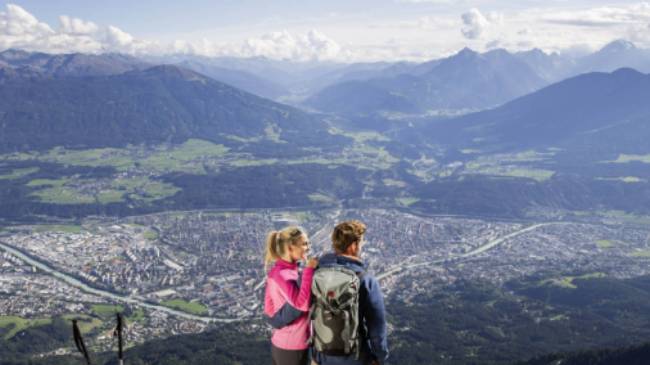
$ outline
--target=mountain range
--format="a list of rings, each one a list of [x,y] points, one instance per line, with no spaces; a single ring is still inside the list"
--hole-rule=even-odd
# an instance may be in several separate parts
[[[589,149],[600,154],[607,152],[611,154],[626,153],[648,153],[647,142],[650,132],[650,76],[628,68],[623,68],[611,73],[593,72],[570,78],[509,102],[497,108],[427,125],[419,133],[429,139],[459,147],[496,150],[521,150],[529,148],[559,148],[565,150]]]
[[[522,52],[511,53],[502,49],[494,50],[481,54],[469,49],[464,49],[448,58],[410,65],[401,65],[396,73],[395,65],[388,66],[385,72],[377,71],[378,76],[358,79],[348,76],[349,79],[327,86],[304,101],[305,105],[322,111],[350,115],[369,115],[378,111],[391,112],[422,113],[439,110],[486,109],[494,107],[564,79],[581,74],[596,71],[611,72],[619,68],[627,67],[650,73],[650,51],[638,48],[632,43],[622,40],[616,40],[595,53],[576,58],[555,53],[548,54],[538,49]],[[380,96],[381,102],[377,102],[365,95]]]
[[[6,75],[0,87],[0,151],[42,150],[58,146],[89,148],[145,143],[182,142],[190,138],[199,138],[227,144],[234,138],[249,138],[264,135],[268,127],[293,146],[331,141],[337,139],[327,132],[327,125],[318,118],[298,110],[248,93],[189,70],[170,65],[162,65],[115,74],[67,77],[53,77],[78,68],[42,66],[46,70],[37,77],[26,78],[21,74]],[[90,67],[95,70],[101,69],[101,64]],[[97,72],[109,72],[102,69]]]

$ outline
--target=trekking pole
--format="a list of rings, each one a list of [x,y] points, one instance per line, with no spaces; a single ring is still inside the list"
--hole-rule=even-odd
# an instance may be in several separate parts
[[[118,340],[118,364],[120,365],[124,365],[123,352],[123,339],[122,335],[123,325],[123,321],[121,313],[117,312],[116,315],[117,325],[114,331],[113,336],[113,337],[117,336]]]
[[[73,336],[77,350],[82,353],[86,361],[87,365],[91,365],[89,354],[85,345],[80,331],[76,319],[72,319],[73,325]]]

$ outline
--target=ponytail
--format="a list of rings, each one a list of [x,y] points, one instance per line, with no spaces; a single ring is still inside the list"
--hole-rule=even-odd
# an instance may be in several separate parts
[[[288,245],[296,243],[300,237],[307,234],[303,228],[295,226],[290,226],[278,231],[271,231],[267,236],[265,245],[264,266],[267,269],[272,262],[282,258],[288,250]]]
[[[280,258],[282,254],[278,251],[280,248],[279,241],[280,231],[271,231],[267,236],[266,241],[265,248],[264,266],[268,267],[270,263]]]

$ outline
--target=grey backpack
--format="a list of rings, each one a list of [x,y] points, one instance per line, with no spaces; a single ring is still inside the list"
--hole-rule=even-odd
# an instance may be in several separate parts
[[[359,293],[361,285],[360,275],[349,269],[341,267],[324,267],[318,269],[314,275],[311,288],[314,297],[311,312],[312,328],[313,332],[311,341],[316,351],[331,355],[342,356],[354,353],[358,359],[360,345],[359,332]]]

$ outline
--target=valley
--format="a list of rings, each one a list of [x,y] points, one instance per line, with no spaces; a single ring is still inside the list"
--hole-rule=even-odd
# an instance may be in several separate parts
[[[129,341],[132,345],[181,333],[199,333],[210,328],[210,323],[231,322],[245,324],[253,334],[267,331],[259,322],[264,271],[261,261],[263,239],[268,231],[289,224],[301,224],[312,233],[313,253],[320,254],[329,250],[329,230],[338,220],[355,217],[369,224],[368,243],[364,256],[381,282],[389,303],[394,306],[425,304],[418,299],[422,295],[441,295],[462,282],[480,283],[504,290],[518,281],[529,282],[531,277],[539,288],[575,289],[584,281],[605,278],[620,280],[650,275],[646,253],[650,248],[648,227],[612,220],[604,223],[601,218],[583,216],[581,221],[538,222],[530,221],[492,221],[479,218],[444,216],[423,216],[402,211],[370,208],[362,210],[321,210],[226,212],[213,211],[169,212],[113,219],[88,218],[75,225],[25,225],[5,227],[0,235],[2,282],[0,313],[4,313],[6,339],[14,338],[19,328],[37,327],[49,322],[30,321],[16,327],[14,318],[82,318],[93,351],[110,350],[111,341],[100,334],[111,324],[110,315],[120,307],[130,319]],[[65,347],[56,353],[70,353],[70,347]]]

